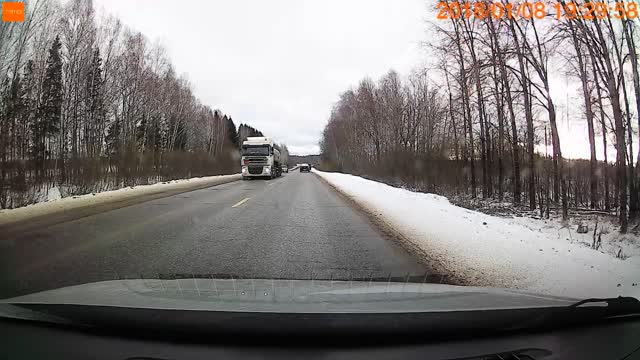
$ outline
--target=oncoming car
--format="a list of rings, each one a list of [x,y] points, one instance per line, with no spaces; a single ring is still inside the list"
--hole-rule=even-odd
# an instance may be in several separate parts
[[[308,164],[301,164],[300,167],[300,172],[310,172],[311,166]]]

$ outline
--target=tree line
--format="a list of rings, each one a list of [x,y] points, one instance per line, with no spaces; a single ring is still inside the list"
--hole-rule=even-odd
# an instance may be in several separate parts
[[[0,22],[0,207],[8,209],[39,201],[48,188],[56,186],[66,195],[80,194],[180,178],[237,172],[239,167],[238,147],[247,136],[262,136],[260,131],[243,123],[237,129],[231,116],[200,102],[195,96],[188,79],[177,74],[162,46],[150,42],[140,33],[127,28],[115,17],[97,15],[91,0],[71,0],[64,4],[51,0],[25,1],[26,17],[23,23]]]
[[[356,88],[345,91],[334,106],[320,143],[325,166],[427,191],[509,201],[549,217],[550,209],[557,211],[566,219],[570,208],[617,213],[621,232],[627,232],[630,220],[636,220],[640,214],[640,149],[636,149],[640,124],[640,83],[638,71],[638,48],[640,33],[638,19],[595,18],[589,21],[580,17],[558,19],[526,19],[519,17],[457,17],[430,23],[428,30],[433,36],[426,45],[432,60],[429,66],[403,79],[392,70],[376,82],[366,77]],[[590,154],[589,160],[567,159],[562,152],[562,140],[558,132],[559,110],[552,86],[553,77],[566,75],[580,86],[580,102],[568,105],[573,114],[589,131],[584,143]],[[602,143],[603,153],[596,152],[597,141]],[[429,7],[435,9],[436,2],[429,2]]]

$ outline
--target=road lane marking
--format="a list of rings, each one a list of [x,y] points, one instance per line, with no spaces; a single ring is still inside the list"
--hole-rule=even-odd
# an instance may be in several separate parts
[[[233,208],[237,207],[241,205],[250,199],[251,198],[244,198],[244,199],[240,201],[231,207]]]

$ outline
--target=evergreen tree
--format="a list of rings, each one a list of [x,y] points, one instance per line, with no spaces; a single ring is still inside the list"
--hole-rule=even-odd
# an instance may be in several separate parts
[[[60,50],[62,46],[59,36],[57,36],[49,52],[46,68],[45,77],[43,84],[43,96],[41,110],[41,115],[43,122],[43,129],[45,136],[52,135],[59,131],[63,97],[62,70],[62,60],[60,54]]]
[[[151,116],[151,121],[149,126],[149,130],[147,132],[147,138],[146,142],[148,147],[153,145],[154,150],[157,152],[161,151],[162,147],[162,142],[161,125],[160,116],[156,115]]]
[[[25,107],[23,101],[23,82],[21,76],[16,75],[10,89],[10,96],[7,109],[8,113],[5,121],[9,122],[9,137],[10,147],[15,150],[19,140],[19,122],[22,116],[25,111]],[[8,154],[12,157],[16,154]]]
[[[4,187],[4,182],[6,175],[4,164],[8,161],[10,154],[8,150],[12,148],[10,145],[14,136],[15,115],[17,111],[16,107],[17,89],[19,87],[20,77],[18,75],[12,82],[8,77],[3,81],[2,88],[2,95],[0,101],[1,106],[2,104],[2,110],[0,113],[0,185]]]
[[[121,122],[117,117],[110,125],[107,130],[107,134],[105,139],[107,148],[107,151],[110,156],[118,153],[120,149],[121,124]]]
[[[33,143],[33,154],[39,167],[38,171],[42,174],[46,152],[46,142],[47,138],[57,133],[59,130],[63,97],[62,70],[62,60],[60,54],[61,44],[59,36],[56,36],[49,53],[46,65],[45,77],[43,83],[41,105],[38,112],[39,113],[32,129]]]
[[[140,121],[136,126],[136,141],[140,149],[143,151],[145,150],[145,146],[147,142],[147,117],[143,115],[141,120]]]
[[[231,117],[229,117],[226,122],[227,136],[228,139],[233,146],[234,148],[238,148],[239,141],[238,136],[238,134],[236,130],[236,127]]]
[[[29,146],[29,135],[32,124],[32,120],[36,112],[35,110],[36,102],[33,95],[35,86],[34,69],[34,64],[32,60],[28,60],[25,66],[22,83],[19,96],[23,109],[18,120],[18,127],[16,137],[18,149],[18,158],[23,159],[28,156]]]
[[[0,112],[1,124],[1,129],[3,149],[4,150],[7,144],[16,139],[12,139],[15,135],[16,119],[21,111],[21,98],[20,94],[21,84],[21,79],[18,74],[12,81],[8,78],[5,79],[2,86],[2,97],[1,102],[3,106],[1,114]],[[6,153],[2,152],[3,160]]]
[[[86,116],[85,131],[85,145],[87,149],[87,154],[92,157],[98,154],[101,148],[105,113],[104,110],[104,83],[102,75],[102,67],[101,69],[102,60],[100,56],[99,49],[96,48],[93,53],[92,60],[89,70],[86,82],[86,92],[87,96],[85,108],[87,112]]]

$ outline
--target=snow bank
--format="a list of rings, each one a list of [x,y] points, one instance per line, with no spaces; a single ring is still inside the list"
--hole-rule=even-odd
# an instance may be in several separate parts
[[[58,187],[55,187],[48,190],[47,195],[46,201],[52,201],[62,199],[62,197],[60,191]]]
[[[321,172],[314,169],[315,173],[323,178],[374,214],[379,214],[384,220],[425,252],[430,259],[443,263],[448,271],[467,281],[470,285],[512,288],[534,292],[582,298],[607,296],[628,295],[640,298],[640,256],[632,256],[624,260],[618,259],[610,254],[594,250],[577,241],[566,241],[566,234],[560,235],[560,224],[554,227],[554,223],[531,219],[496,217],[454,206],[444,197],[438,195],[413,192],[346,174]]]
[[[54,213],[82,208],[100,203],[116,202],[146,195],[150,195],[167,191],[183,190],[187,190],[241,179],[241,174],[235,174],[175,180],[148,185],[142,185],[97,193],[61,198],[59,190],[55,188],[50,189],[47,196],[48,201],[13,209],[4,209],[0,210],[0,226],[9,224]]]

